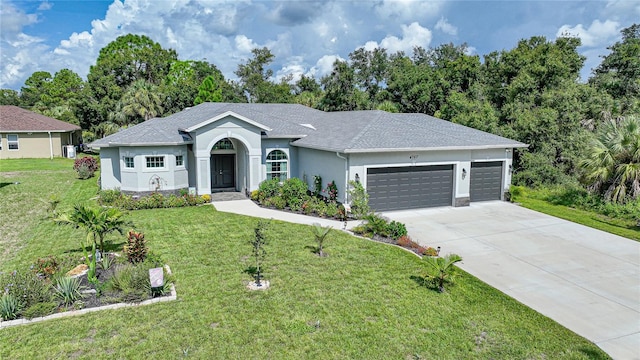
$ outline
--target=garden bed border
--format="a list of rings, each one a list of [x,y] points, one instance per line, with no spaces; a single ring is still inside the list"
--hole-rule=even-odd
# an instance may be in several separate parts
[[[14,320],[4,321],[0,320],[0,329],[21,325],[26,325],[53,319],[76,316],[97,311],[110,310],[129,307],[135,307],[149,305],[162,302],[174,301],[177,300],[177,294],[175,288],[175,284],[171,282],[170,289],[170,295],[150,299],[137,303],[118,303],[84,309],[67,311],[53,314],[42,317],[38,317],[31,319],[27,319],[23,318]],[[168,265],[164,265],[168,274],[171,275],[171,271]]]

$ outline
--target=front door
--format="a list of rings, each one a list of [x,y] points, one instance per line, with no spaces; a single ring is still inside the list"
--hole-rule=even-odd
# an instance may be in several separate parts
[[[235,187],[235,154],[216,154],[211,157],[212,165],[211,163],[212,175],[212,188],[231,188]]]

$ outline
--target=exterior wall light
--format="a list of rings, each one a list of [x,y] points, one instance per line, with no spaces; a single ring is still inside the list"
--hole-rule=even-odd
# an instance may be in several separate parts
[[[467,172],[465,168],[463,168],[462,171],[462,179],[464,180],[466,178]]]
[[[358,173],[356,173],[355,176],[355,181],[356,183],[360,183],[360,177]]]

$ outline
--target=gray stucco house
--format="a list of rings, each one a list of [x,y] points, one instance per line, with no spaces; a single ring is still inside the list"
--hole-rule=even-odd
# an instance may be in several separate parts
[[[252,191],[265,179],[299,177],[313,187],[313,175],[321,175],[324,185],[333,180],[337,184],[340,201],[348,203],[346,192],[349,180],[360,180],[370,196],[370,206],[379,211],[438,206],[463,206],[475,201],[500,200],[510,185],[513,148],[527,147],[522,143],[422,114],[396,114],[379,111],[324,112],[296,104],[250,104],[204,103],[164,118],[155,118],[94,142],[89,146],[100,149],[101,167],[101,185],[103,189],[119,189],[125,192],[174,191],[191,188],[201,195],[221,190]]]

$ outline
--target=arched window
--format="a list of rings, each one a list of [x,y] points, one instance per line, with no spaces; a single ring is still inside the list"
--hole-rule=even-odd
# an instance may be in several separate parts
[[[278,179],[281,181],[285,181],[288,177],[288,162],[287,155],[283,151],[279,150],[274,150],[269,153],[266,158],[267,180],[272,179]]]
[[[212,150],[234,150],[234,147],[232,142],[228,138],[224,138],[226,139],[219,140],[214,146]]]

